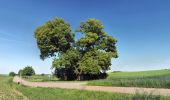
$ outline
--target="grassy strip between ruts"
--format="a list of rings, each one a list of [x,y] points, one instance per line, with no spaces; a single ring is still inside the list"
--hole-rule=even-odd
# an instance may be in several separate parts
[[[136,72],[124,72],[110,73],[108,78],[103,80],[98,80],[90,81],[89,80],[88,85],[105,86],[115,86],[132,87],[139,87],[156,88],[170,88],[170,70],[158,70],[154,71],[150,71]]]

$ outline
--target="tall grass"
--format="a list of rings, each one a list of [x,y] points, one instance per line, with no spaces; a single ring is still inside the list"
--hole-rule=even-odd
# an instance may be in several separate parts
[[[4,76],[0,76],[0,100],[22,100],[22,96],[17,94],[14,90],[14,87],[13,89],[11,85],[12,81],[12,78],[10,77]]]
[[[138,92],[134,95],[133,95],[131,99],[134,100],[163,100],[167,99],[165,100],[169,99],[170,99],[170,98],[164,98],[159,95],[154,95],[151,93],[149,94],[145,92],[141,93],[138,93]]]
[[[32,88],[20,86],[17,87],[19,91],[20,91],[31,100],[130,100],[131,96],[126,94],[111,93],[101,92],[88,91],[80,90],[72,90],[51,88]]]
[[[133,87],[138,87],[155,88],[170,88],[170,70],[162,70],[158,71],[153,71],[137,72],[127,72],[111,73],[110,75],[107,79],[103,80],[89,81],[88,84],[90,85],[107,86],[116,86]]]

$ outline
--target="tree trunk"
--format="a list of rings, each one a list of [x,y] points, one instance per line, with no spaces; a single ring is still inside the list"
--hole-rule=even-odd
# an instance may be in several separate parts
[[[78,75],[77,77],[77,81],[78,79],[80,82],[81,78],[81,75]]]
[[[84,80],[84,75],[81,75],[80,78],[80,80]]]
[[[82,74],[77,76],[77,80],[82,81],[80,80],[84,80],[84,78]]]
[[[64,80],[67,80],[67,76],[64,72]]]

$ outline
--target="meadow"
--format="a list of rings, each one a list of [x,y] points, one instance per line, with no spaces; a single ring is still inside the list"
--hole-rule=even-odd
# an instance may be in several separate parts
[[[89,80],[88,85],[107,86],[118,86],[122,87],[120,86],[127,87],[138,87],[155,88],[170,88],[170,70],[152,70],[154,71],[149,71],[133,72],[113,72],[109,74],[108,78],[103,80],[98,80],[90,81]]]

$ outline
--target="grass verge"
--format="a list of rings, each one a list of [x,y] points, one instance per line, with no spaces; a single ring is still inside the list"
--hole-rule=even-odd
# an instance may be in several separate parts
[[[18,94],[18,92],[17,94],[15,90],[12,86],[12,77],[2,76],[0,76],[0,100],[22,100],[23,98],[23,96]]]
[[[32,88],[21,86],[17,86],[17,89],[20,91],[31,100],[170,100],[170,98],[168,97],[156,96],[151,94],[143,93],[137,93],[133,95],[117,93],[98,92],[93,91],[77,90],[60,89],[56,88],[39,88],[41,87],[36,88]]]

